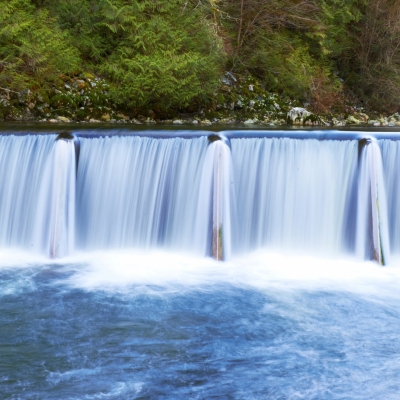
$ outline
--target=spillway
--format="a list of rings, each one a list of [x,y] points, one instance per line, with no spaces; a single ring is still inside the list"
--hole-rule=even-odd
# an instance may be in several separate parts
[[[82,138],[77,181],[77,225],[78,247],[82,249],[117,248],[143,248],[166,247],[181,250],[202,251],[201,239],[196,241],[195,224],[198,211],[198,201],[202,168],[208,144],[207,137],[191,139],[175,138],[161,139],[142,137],[108,137],[104,138]],[[206,234],[205,230],[201,235],[205,238]]]
[[[232,140],[232,153],[234,168],[235,197],[237,210],[236,223],[233,234],[235,243],[234,247],[241,252],[266,246],[272,248],[333,255],[345,250],[344,236],[349,215],[347,208],[357,166],[357,156],[358,142],[353,140],[347,141],[321,141],[310,139],[304,140],[296,139],[243,138]]]
[[[0,134],[0,247],[24,249],[56,258],[70,255],[77,251],[116,249],[167,249],[213,257],[221,261],[262,248],[280,252],[315,254],[330,257],[344,256],[375,260],[386,265],[391,255],[400,253],[400,186],[397,172],[400,167],[400,140],[380,137],[366,143],[363,133],[342,135],[337,132],[320,134],[251,132],[190,133],[168,132],[127,132],[89,133],[81,131],[59,137],[55,134]]]

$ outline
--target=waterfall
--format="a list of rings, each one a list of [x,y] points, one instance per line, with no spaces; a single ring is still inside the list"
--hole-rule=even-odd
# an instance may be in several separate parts
[[[49,157],[54,151],[56,135],[29,135],[25,136],[9,135],[0,135],[0,247],[5,248],[21,248],[38,252],[42,251],[41,244],[44,236],[43,232],[37,232],[38,215],[47,216],[47,203],[43,203],[41,196],[47,168]]]
[[[160,139],[141,137],[108,137],[104,138],[81,138],[81,149],[78,173],[78,196],[77,203],[78,245],[81,249],[118,248],[145,248],[164,247],[201,253],[203,245],[196,240],[195,226],[202,168],[208,144],[207,137],[191,139],[176,138]]]
[[[381,152],[377,141],[368,139],[363,145],[361,150],[360,159],[358,208],[357,219],[357,252],[359,256],[369,259],[374,259],[383,266],[388,262],[389,254],[389,244],[386,193],[385,192]]]
[[[208,148],[203,166],[200,195],[197,208],[198,212],[196,224],[196,236],[199,243],[201,243],[205,253],[218,260],[223,260],[229,258],[231,251],[231,210],[232,188],[233,179],[232,174],[232,166],[231,153],[229,147],[221,140],[216,140],[211,143]]]
[[[53,258],[63,257],[70,254],[74,248],[75,229],[76,177],[76,159],[75,144],[73,140],[63,138],[56,141],[52,152],[49,156],[43,175],[42,186],[40,192],[41,197],[39,202],[43,206],[37,211],[36,232],[36,237],[41,239],[40,246],[43,252]]]
[[[400,251],[400,183],[399,175],[400,171],[400,141],[392,140],[382,140],[378,142],[382,150],[383,168],[383,172],[385,183],[387,202],[387,214],[389,217],[388,226],[390,241],[390,248],[392,253],[398,255]]]
[[[355,137],[327,139],[328,134],[318,139],[311,137],[273,137],[261,132],[255,137],[226,136],[204,133],[179,137],[164,136],[159,133],[152,136],[76,134],[79,140],[70,134],[0,135],[0,247],[29,250],[53,257],[63,257],[77,250],[88,251],[100,249],[148,249],[161,248],[210,256],[220,260],[261,248],[271,251],[315,254],[334,257],[349,254],[387,264],[391,252],[400,254],[400,186],[398,175],[400,168],[400,142],[396,140],[359,140]]]
[[[329,141],[264,138],[241,139],[231,139],[237,209],[233,231],[234,250],[241,252],[262,247],[291,251],[336,255],[344,251],[343,236],[347,222],[347,200],[351,192],[351,185],[357,170],[357,141]]]

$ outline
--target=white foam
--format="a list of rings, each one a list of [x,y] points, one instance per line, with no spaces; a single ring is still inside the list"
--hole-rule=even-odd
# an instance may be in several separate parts
[[[268,252],[264,250],[255,252],[242,257],[236,257],[227,262],[219,262],[210,258],[196,257],[187,254],[162,251],[106,251],[86,253],[78,253],[73,256],[57,260],[50,260],[43,257],[16,251],[0,252],[0,271],[6,269],[43,268],[56,268],[57,284],[89,291],[101,290],[131,292],[139,287],[157,287],[167,291],[204,290],[214,290],[222,285],[228,285],[264,291],[313,290],[346,291],[378,297],[400,297],[400,260],[393,259],[389,267],[381,267],[374,262],[360,262],[354,259],[328,259]]]
[[[390,267],[380,267],[376,263],[337,259],[325,259],[306,256],[290,256],[262,251],[256,252],[242,258],[235,258],[228,262],[218,262],[210,258],[203,258],[167,252],[119,252],[100,252],[80,255],[59,261],[59,264],[72,269],[72,274],[65,280],[58,282],[78,289],[91,290],[131,291],[134,286],[157,286],[169,290],[212,290],[222,285],[229,285],[252,288],[264,291],[284,291],[296,289],[315,290],[336,290],[353,292],[381,297],[399,297],[400,277],[400,263],[393,262]]]

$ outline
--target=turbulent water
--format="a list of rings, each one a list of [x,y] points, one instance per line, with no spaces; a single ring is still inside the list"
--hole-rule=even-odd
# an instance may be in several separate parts
[[[57,140],[55,135],[0,136],[0,397],[6,399],[213,399],[397,399],[400,392],[400,306],[400,224],[399,143],[395,140],[318,140],[314,138],[235,137],[210,143],[206,136],[193,137],[89,136]]]
[[[122,399],[187,399],[231,398],[236,399],[396,399],[400,390],[400,323],[399,295],[400,269],[392,267],[378,268],[375,264],[258,253],[224,263],[172,253],[151,253],[103,252],[79,256],[57,263],[25,261],[22,255],[1,254],[3,266],[0,270],[0,390],[4,399]]]

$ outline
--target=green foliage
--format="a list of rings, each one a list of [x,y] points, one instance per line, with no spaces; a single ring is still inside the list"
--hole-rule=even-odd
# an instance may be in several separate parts
[[[70,43],[68,32],[61,30],[54,20],[50,18],[47,10],[36,10],[28,0],[0,0],[0,8],[2,12],[0,16],[0,84],[14,90],[20,90],[42,85],[52,81],[58,77],[60,72],[70,72],[78,68],[79,62],[78,52]]]
[[[367,108],[389,112],[398,110],[400,103],[400,0],[374,0],[366,3],[362,10],[362,15],[357,24],[353,24],[348,27],[348,34],[352,40],[353,45],[342,58],[340,66],[348,84],[356,95],[363,100]]]
[[[202,10],[181,0],[103,0],[96,2],[88,0],[56,0],[51,2],[42,2],[58,20],[61,28],[69,32],[87,68],[108,77],[113,84],[110,90],[110,95],[116,103],[128,108],[132,107],[155,106],[161,109],[165,109],[171,106],[184,108],[193,98],[201,96],[209,96],[217,85],[223,60],[222,53],[203,17]]]
[[[230,38],[230,64],[233,71],[240,73],[248,71],[263,81],[269,90],[278,92],[304,100],[310,98],[314,78],[320,73],[321,69],[326,70],[326,58],[323,54],[321,41],[324,36],[324,28],[319,18],[321,11],[318,5],[310,0],[239,0],[241,1],[227,0],[225,10],[231,17],[222,23],[232,32]]]
[[[291,35],[287,32],[271,34],[260,34],[257,39],[257,45],[250,49],[246,57],[246,68],[264,81],[265,85],[272,91],[283,92],[292,97],[305,98],[308,91],[312,83],[312,78],[317,67],[315,61],[310,55],[308,49],[308,45],[295,36]]]
[[[112,94],[116,102],[122,102],[131,106],[155,105],[162,108],[173,106],[178,107],[186,106],[195,97],[205,93],[211,94],[216,86],[220,73],[221,58],[218,47],[213,46],[211,33],[206,25],[201,20],[201,14],[193,9],[183,11],[181,0],[138,2],[129,1],[124,9],[123,16],[118,12],[118,8],[108,0],[104,0],[102,4],[103,24],[109,31],[108,36],[119,36],[119,44],[101,67],[101,71],[118,84],[113,87]]]
[[[226,69],[243,76],[253,76],[267,90],[309,102],[317,112],[329,112],[332,108],[341,106],[346,92],[373,108],[397,108],[400,98],[400,0],[96,0],[0,0],[0,87],[17,91],[31,89],[54,109],[82,108],[81,88],[72,96],[62,96],[54,92],[55,86],[64,84],[59,78],[77,79],[84,70],[107,82],[107,89],[99,91],[89,102],[100,110],[103,103],[113,104],[134,114],[150,108],[160,115],[166,115],[168,108],[194,110],[204,104],[212,108],[216,101],[214,93],[218,92],[219,78]],[[224,103],[224,99],[218,99],[217,103]]]

